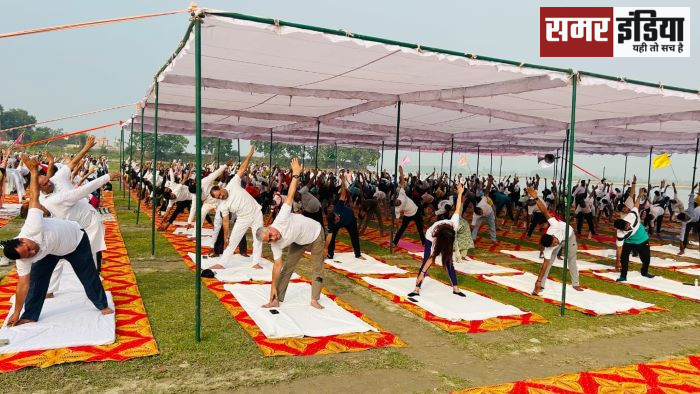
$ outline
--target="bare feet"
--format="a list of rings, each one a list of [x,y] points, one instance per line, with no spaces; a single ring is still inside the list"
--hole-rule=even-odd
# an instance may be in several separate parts
[[[45,298],[47,299],[54,298],[54,294],[52,293],[47,293]]]
[[[102,313],[100,314],[106,315],[113,314],[114,312],[111,308],[107,307],[109,308],[105,308],[100,311]]]
[[[311,300],[311,301],[310,305],[315,308],[318,309],[324,309],[324,307],[316,300]]]
[[[262,306],[264,308],[272,308],[279,307],[280,304],[278,300],[276,299]]]
[[[573,288],[577,291],[584,291],[584,287],[583,289],[582,287],[577,285],[578,286],[573,286]]]
[[[364,260],[363,261],[367,259],[363,256],[359,256],[361,257],[356,257],[356,259],[360,260]]]
[[[263,269],[263,268],[260,264],[256,264],[251,268],[258,269]]]
[[[531,294],[538,297],[542,290],[541,282],[537,281],[535,284],[535,286]]]
[[[26,319],[21,319],[13,326],[17,326],[29,323],[34,323],[37,322],[32,320]]]
[[[225,269],[225,267],[223,265],[219,264],[215,264],[209,267],[211,269]]]

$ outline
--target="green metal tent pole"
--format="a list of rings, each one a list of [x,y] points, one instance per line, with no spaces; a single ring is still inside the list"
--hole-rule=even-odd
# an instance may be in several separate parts
[[[201,199],[201,148],[202,144],[201,137],[201,53],[201,30],[202,16],[194,15],[195,47],[195,135],[196,197],[196,211],[195,236],[196,240],[195,251],[195,333],[194,337],[197,342],[201,341],[201,234],[202,230],[201,211],[202,200]]]
[[[696,140],[696,146],[694,164],[693,169],[693,173],[691,187],[691,192],[695,185],[696,171],[697,167],[697,163],[698,149],[700,142],[700,138],[699,136]]]
[[[395,204],[397,198],[399,185],[400,185],[399,177],[398,164],[400,133],[401,105],[401,101],[397,101],[397,106],[396,131],[395,155],[395,171],[394,171],[396,183],[396,191],[392,197],[392,210],[394,210]],[[389,248],[390,254],[393,254],[393,245],[395,230],[395,223],[394,212],[390,212],[391,222],[391,238],[389,241]]]
[[[502,166],[503,162],[503,158],[502,154],[500,158],[499,173],[499,180],[502,176]]]
[[[604,166],[603,170],[602,179],[605,179],[605,173],[606,167]]]
[[[490,173],[492,176],[493,172],[493,153],[491,150],[490,155]]]
[[[221,143],[221,139],[217,137],[217,141],[216,156],[216,167],[219,167],[220,163],[220,155]]]
[[[568,166],[569,163],[567,159],[568,155],[568,151],[570,130],[567,128],[565,139],[563,143],[562,168],[562,181],[560,185],[560,196],[566,197],[566,194],[571,192],[571,189],[567,192],[566,189]],[[561,204],[561,209],[560,214],[563,218],[566,208],[563,206],[566,204]]]
[[[152,205],[151,228],[151,255],[155,257],[155,234],[156,212],[156,186],[157,158],[158,130],[158,126],[159,86],[158,80],[156,78],[155,85],[155,97],[154,120],[154,132],[153,153],[152,184],[152,197],[151,201]]]
[[[554,182],[554,187],[556,187],[557,183],[557,177],[559,174],[558,170],[559,170],[558,166],[557,166],[559,163],[558,157],[559,159],[559,149],[557,149],[557,154],[558,155],[554,156],[554,175],[552,179]]]
[[[271,170],[272,168],[272,163],[273,145],[273,132],[274,131],[270,130],[270,153],[269,164]]]
[[[452,136],[451,139],[451,150],[450,159],[449,174],[448,185],[449,185],[452,179],[452,167],[453,163],[454,143],[454,136]]]
[[[241,155],[240,142],[240,138],[238,138],[237,141],[238,160],[239,164],[241,161]]]
[[[122,126],[121,130],[120,147],[120,170],[121,178],[119,183],[120,185],[120,189],[122,192],[122,197],[124,197],[125,193],[123,185],[124,175],[124,161],[125,157],[124,152],[124,129]]]
[[[128,204],[127,209],[131,210],[130,209],[131,197],[131,193],[130,189],[131,181],[130,174],[131,176],[131,168],[133,160],[133,133],[134,119],[132,116],[132,120],[130,130],[130,158],[128,167],[129,169],[129,182],[127,185],[129,189],[128,198]]]
[[[139,180],[138,195],[137,193],[138,198],[136,218],[136,224],[139,225],[140,211],[140,205],[142,193],[144,169],[144,129],[143,120],[145,109],[145,104],[141,109],[141,121],[140,154]]]
[[[651,188],[651,183],[650,176],[651,172],[652,156],[653,146],[651,146],[649,152],[649,156],[648,175],[648,182],[647,193],[649,193]]]
[[[626,182],[626,175],[627,167],[628,155],[629,154],[625,153],[625,161],[624,170],[623,181],[623,185],[621,190],[624,192],[624,186]]]
[[[381,174],[383,173],[383,165],[384,153],[385,143],[386,142],[382,141],[381,162],[380,169],[379,177],[380,176],[381,178]]]
[[[479,175],[479,171],[480,155],[480,148],[477,144],[477,165],[476,171],[477,179]]]
[[[317,121],[317,132],[315,150],[315,168],[317,172],[318,170],[318,153],[319,149],[320,129],[320,121]]]
[[[442,178],[443,174],[444,155],[444,148],[441,154],[441,165],[440,178]]]
[[[571,116],[569,135],[569,153],[568,157],[569,163],[568,169],[567,202],[565,217],[566,230],[565,234],[564,255],[562,275],[562,293],[560,314],[564,317],[566,306],[566,287],[568,264],[569,241],[570,235],[570,226],[571,212],[570,208],[572,203],[572,194],[570,191],[572,187],[573,165],[574,146],[575,138],[575,126],[576,94],[577,90],[578,74],[572,73],[572,93]]]
[[[335,146],[335,162],[336,174],[338,171],[338,146],[336,141]]]
[[[304,168],[305,162],[305,145],[302,145],[302,168]]]

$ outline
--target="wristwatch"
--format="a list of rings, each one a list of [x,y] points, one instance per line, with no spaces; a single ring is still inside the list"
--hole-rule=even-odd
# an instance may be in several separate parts
[[[292,178],[297,179],[301,176],[298,175],[292,175]]]

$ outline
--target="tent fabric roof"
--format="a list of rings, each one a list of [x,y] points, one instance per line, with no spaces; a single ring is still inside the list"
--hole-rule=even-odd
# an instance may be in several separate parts
[[[202,133],[206,136],[269,141],[271,133],[275,142],[314,145],[318,126],[320,130],[320,143],[375,148],[383,144],[391,150],[396,144],[397,102],[401,100],[400,149],[443,151],[450,149],[454,137],[454,151],[477,151],[499,153],[524,153],[553,151],[561,147],[571,118],[572,78],[579,77],[576,100],[576,152],[596,154],[645,154],[652,148],[679,153],[693,151],[700,131],[700,95],[695,91],[636,83],[545,67],[540,68],[484,59],[477,56],[394,44],[390,41],[297,26],[293,24],[267,23],[260,18],[207,13],[202,23]],[[158,133],[194,135],[195,73],[194,34],[187,34],[181,49],[158,75],[159,87]],[[144,119],[140,119],[140,111],[134,115],[134,130],[153,131],[155,92],[152,84],[141,102],[145,109]]]

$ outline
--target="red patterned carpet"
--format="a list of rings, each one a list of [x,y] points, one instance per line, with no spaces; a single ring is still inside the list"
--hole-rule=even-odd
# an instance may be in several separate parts
[[[109,209],[116,220],[105,222],[107,250],[103,252],[102,272],[104,289],[112,293],[116,311],[116,340],[113,344],[102,346],[85,346],[39,351],[31,351],[0,355],[0,371],[5,372],[12,371],[27,367],[48,367],[53,365],[71,362],[120,361],[158,354],[158,349],[128,256],[116,219],[112,193],[106,191],[103,196],[103,206]],[[11,306],[10,299],[15,291],[17,280],[17,273],[13,270],[0,281],[0,319],[5,319]]]

